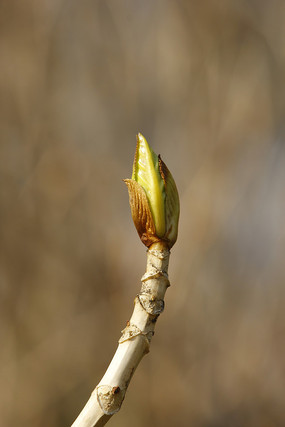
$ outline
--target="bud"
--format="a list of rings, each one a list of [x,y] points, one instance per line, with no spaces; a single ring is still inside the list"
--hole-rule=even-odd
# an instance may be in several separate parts
[[[145,138],[139,133],[137,136],[137,144],[133,168],[132,178],[124,180],[128,187],[131,210],[133,220],[139,235],[143,243],[148,247],[153,243],[161,241],[165,241],[170,249],[173,246],[177,238],[179,214],[179,198],[176,186],[173,178],[170,172],[160,157],[155,154],[148,144]]]

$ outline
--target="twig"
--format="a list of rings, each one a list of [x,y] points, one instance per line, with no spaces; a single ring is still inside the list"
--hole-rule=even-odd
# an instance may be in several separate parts
[[[137,367],[143,356],[149,352],[150,343],[153,335],[156,321],[164,307],[164,296],[169,283],[167,271],[170,251],[164,243],[160,242],[154,244],[147,250],[147,263],[146,272],[141,280],[142,282],[140,293],[136,296],[134,310],[131,318],[126,327],[122,332],[117,350],[105,374],[92,393],[90,398],[80,414],[71,427],[95,427],[104,426],[113,415],[118,412],[124,399],[127,388],[132,377]]]
[[[177,238],[179,213],[179,199],[176,186],[171,174],[161,158],[154,153],[143,136],[138,133],[137,140],[137,146],[133,168],[132,179],[124,180],[128,187],[132,217],[142,242],[148,247],[146,272],[141,280],[142,284],[140,292],[136,297],[134,310],[131,318],[121,336],[117,350],[105,374],[92,393],[90,398],[80,414],[71,427],[94,427],[104,426],[107,422],[120,408],[123,401],[130,381],[141,359],[149,350],[151,339],[154,333],[155,324],[158,317],[164,309],[164,295],[169,284],[168,275],[168,266],[170,250]]]

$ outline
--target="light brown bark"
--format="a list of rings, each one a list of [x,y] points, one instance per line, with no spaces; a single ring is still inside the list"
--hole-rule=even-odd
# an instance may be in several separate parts
[[[149,352],[150,344],[154,331],[156,320],[163,310],[164,306],[164,297],[166,290],[169,285],[168,274],[168,264],[170,251],[163,242],[158,242],[151,245],[147,252],[147,263],[146,272],[141,280],[142,282],[140,293],[136,296],[134,310],[131,318],[119,339],[119,344],[114,356],[106,372],[101,380],[92,393],[84,408],[72,425],[72,427],[95,427],[104,426],[112,416],[119,411],[127,390],[130,381],[139,363],[144,355]]]

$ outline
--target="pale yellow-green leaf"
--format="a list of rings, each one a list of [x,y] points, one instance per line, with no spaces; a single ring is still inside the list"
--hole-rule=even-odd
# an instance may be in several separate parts
[[[164,236],[166,229],[165,206],[165,190],[164,183],[159,170],[159,158],[152,150],[144,137],[139,133],[137,136],[137,146],[133,169],[132,179],[139,183],[146,193],[153,219],[157,236],[162,237]]]

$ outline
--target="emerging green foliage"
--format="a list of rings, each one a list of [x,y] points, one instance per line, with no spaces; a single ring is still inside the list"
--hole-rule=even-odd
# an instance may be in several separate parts
[[[179,198],[176,186],[173,177],[163,161],[151,148],[144,137],[140,133],[137,136],[137,144],[133,168],[132,179],[124,180],[128,186],[132,216],[136,227],[141,239],[146,246],[158,241],[166,241],[169,247],[172,247],[177,238],[179,214]]]

